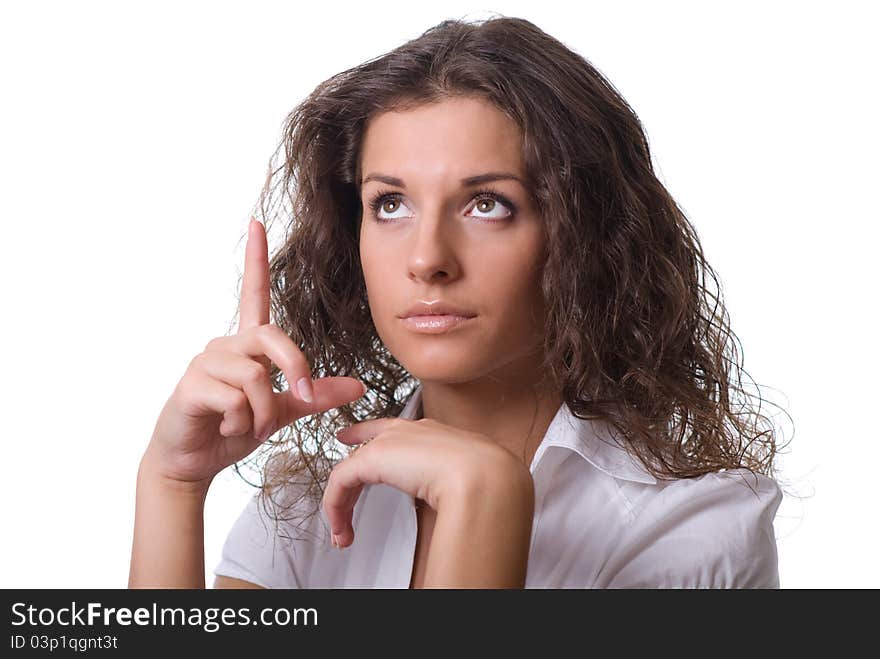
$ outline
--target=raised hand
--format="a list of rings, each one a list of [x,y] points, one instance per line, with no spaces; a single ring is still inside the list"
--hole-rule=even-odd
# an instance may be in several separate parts
[[[277,326],[270,323],[270,288],[267,239],[263,225],[252,218],[249,227],[241,295],[239,327],[236,335],[214,338],[192,361],[162,410],[142,462],[159,477],[206,490],[214,476],[228,466],[246,457],[274,432],[301,417],[337,407],[360,398],[367,390],[359,380],[348,377],[328,377],[312,382],[309,364],[296,344]],[[271,363],[276,363],[289,383],[289,390],[278,393],[273,391],[269,373]]]

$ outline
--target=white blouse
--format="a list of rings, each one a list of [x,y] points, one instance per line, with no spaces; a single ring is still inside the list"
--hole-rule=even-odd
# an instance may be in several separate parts
[[[535,486],[535,507],[525,588],[779,588],[777,549],[773,522],[783,495],[775,480],[743,470],[711,473],[692,479],[658,481],[610,436],[606,422],[578,419],[563,402],[529,465]],[[241,579],[269,588],[409,588],[417,537],[417,520],[414,498],[388,485],[372,484],[364,486],[353,513],[354,543],[341,551],[330,544],[328,523],[322,507],[303,527],[288,530],[293,541],[275,535],[272,519],[258,510],[258,493],[253,496],[229,532],[213,574]],[[408,400],[400,418],[421,419],[421,385]],[[304,505],[315,506],[311,500],[303,499]]]

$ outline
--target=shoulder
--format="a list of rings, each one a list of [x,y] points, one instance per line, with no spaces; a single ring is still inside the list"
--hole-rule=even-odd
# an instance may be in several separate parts
[[[633,517],[622,537],[616,559],[610,562],[606,576],[610,587],[650,587],[775,588],[779,587],[776,545],[773,522],[782,498],[781,489],[772,478],[742,470],[703,474],[697,478],[658,481],[657,485],[641,488],[634,498]]]
[[[679,479],[658,482],[658,493],[648,505],[683,507],[690,513],[712,513],[712,518],[716,517],[715,513],[723,512],[730,522],[729,516],[752,516],[774,511],[781,501],[782,493],[777,483],[772,479],[762,474],[755,474],[743,469],[708,473],[695,478]]]

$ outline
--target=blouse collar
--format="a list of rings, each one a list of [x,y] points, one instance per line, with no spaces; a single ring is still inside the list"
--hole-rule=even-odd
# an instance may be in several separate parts
[[[550,424],[546,433],[534,456],[532,464],[537,465],[546,450],[551,446],[561,447],[577,454],[596,468],[617,479],[656,485],[657,480],[614,436],[612,432],[613,427],[606,421],[581,419],[573,414],[567,404],[563,402]],[[408,400],[399,418],[414,420],[422,418],[421,402],[422,388],[420,383]]]

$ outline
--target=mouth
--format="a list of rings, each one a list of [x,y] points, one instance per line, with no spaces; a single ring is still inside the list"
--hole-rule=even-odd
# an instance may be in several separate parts
[[[439,334],[448,332],[471,324],[476,316],[466,316],[450,314],[434,314],[430,315],[415,315],[406,317],[401,319],[404,326],[411,330],[419,333],[432,334]]]

